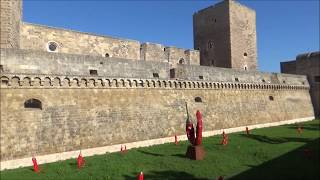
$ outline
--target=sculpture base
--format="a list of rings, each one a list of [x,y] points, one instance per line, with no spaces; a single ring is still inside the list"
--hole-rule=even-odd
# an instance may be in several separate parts
[[[192,145],[188,146],[188,148],[186,154],[187,157],[193,160],[203,160],[205,155],[205,151],[203,147],[201,145],[197,146],[193,146]]]

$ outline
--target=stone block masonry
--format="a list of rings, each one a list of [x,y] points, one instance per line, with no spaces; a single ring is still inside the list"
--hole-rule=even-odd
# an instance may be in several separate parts
[[[188,59],[188,63],[199,65],[200,63],[200,56],[198,50],[189,50],[172,47],[167,47],[161,44],[149,43],[141,43],[138,41],[91,34],[75,31],[33,24],[24,22],[21,25],[20,41],[21,49],[30,50],[47,51],[51,51],[49,47],[50,43],[55,43],[56,49],[52,52],[58,53],[73,54],[106,57],[111,57],[123,59],[129,59],[135,61],[144,61],[169,62],[174,66],[182,59],[185,65]]]
[[[70,159],[79,149],[86,149],[86,155],[100,154],[109,151],[114,151],[118,144],[126,143],[135,147],[168,142],[168,138],[176,134],[185,137],[186,101],[192,119],[195,120],[195,111],[200,110],[203,114],[205,136],[212,135],[221,129],[234,128],[243,126],[258,127],[283,123],[310,120],[314,117],[309,91],[310,87],[306,76],[271,73],[256,72],[257,62],[255,20],[255,12],[239,3],[228,0],[200,11],[194,15],[195,50],[189,50],[152,43],[142,43],[138,41],[99,35],[21,22],[22,0],[1,0],[1,32],[0,95],[1,101],[0,112],[1,124],[0,131],[1,169],[27,165],[26,160],[33,155],[47,157],[47,163],[59,160],[58,156]]]
[[[0,46],[2,48],[19,48],[20,46],[20,29],[22,17],[22,1],[18,0],[1,0],[0,3],[0,10],[1,8],[0,15],[1,20],[0,23],[0,32],[1,30],[0,37],[0,41],[1,39]]]
[[[186,118],[185,101],[189,106],[189,111],[194,112],[199,109],[203,113],[205,131],[249,125],[276,122],[307,117],[314,117],[311,104],[308,85],[271,85],[266,88],[260,85],[251,85],[244,83],[211,82],[207,81],[196,82],[165,80],[141,79],[137,81],[130,79],[109,80],[105,77],[101,82],[89,77],[73,77],[74,83],[61,83],[58,79],[72,79],[67,76],[48,77],[44,76],[8,74],[3,74],[1,81],[1,113],[1,129],[1,161],[17,159],[31,156],[35,154],[42,155],[132,142],[168,137],[176,134],[181,135],[185,134],[185,122]],[[26,102],[31,99],[39,100],[41,106],[26,107]],[[191,118],[195,120],[195,114],[191,113]]]

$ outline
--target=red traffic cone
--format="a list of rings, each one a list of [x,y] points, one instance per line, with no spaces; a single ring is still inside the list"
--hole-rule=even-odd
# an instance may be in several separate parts
[[[139,176],[138,174],[138,180],[144,180],[144,176],[143,172],[140,172]]]
[[[127,151],[126,145],[124,145],[124,151]]]
[[[248,127],[246,127],[246,134],[249,135],[250,135],[250,132]]]
[[[85,161],[83,157],[82,156],[81,152],[80,152],[77,159],[77,164],[79,169],[84,165]]]
[[[178,142],[178,138],[176,134],[175,136],[175,143],[177,146]]]
[[[123,146],[121,144],[120,152],[123,152]]]
[[[36,158],[34,156],[32,159],[34,170],[34,172],[38,173],[39,171],[39,169]]]

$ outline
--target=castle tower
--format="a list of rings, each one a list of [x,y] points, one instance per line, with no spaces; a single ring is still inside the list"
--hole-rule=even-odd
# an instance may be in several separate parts
[[[0,6],[1,14],[1,20],[0,24],[1,30],[1,48],[19,48],[20,46],[20,26],[22,19],[22,0],[1,0],[1,8]]]
[[[239,3],[232,0],[224,0],[222,2],[199,11],[193,15],[194,43],[194,48],[200,50],[200,65],[249,70],[257,70],[257,57],[256,34],[256,16],[255,11]]]

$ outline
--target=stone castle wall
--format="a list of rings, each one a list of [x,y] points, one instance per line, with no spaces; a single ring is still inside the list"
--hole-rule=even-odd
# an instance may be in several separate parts
[[[201,65],[210,66],[239,69],[253,70],[253,71],[257,70],[256,24],[256,16],[255,11],[236,2],[237,1],[223,1],[214,5],[196,12],[193,16],[194,42],[194,48],[200,50],[200,55]]]
[[[230,20],[228,16],[229,11],[227,6],[224,5],[224,2],[222,2],[201,10],[197,12],[193,15],[193,29],[194,37],[193,35],[194,43],[194,49],[200,50],[200,64],[204,66],[209,66],[222,67],[231,68],[231,60],[230,33],[229,26]]]
[[[134,60],[166,62],[170,64],[173,68],[182,58],[185,64],[192,64],[199,65],[200,61],[200,56],[198,50],[189,50],[173,47],[167,47],[161,44],[149,43],[145,43],[141,44],[139,41],[116,38],[106,36],[102,36],[86,33],[62,29],[27,23],[23,23],[21,26],[21,49],[29,50],[48,51],[48,42],[55,42],[58,46],[58,47],[56,52],[61,53],[85,55],[120,58]]]
[[[299,85],[257,84],[228,82],[194,81],[161,80],[151,79],[107,78],[76,76],[65,76],[21,74],[2,74],[1,81],[1,112],[6,112],[1,114],[1,161],[46,154],[124,143],[132,142],[184,134],[186,115],[185,102],[188,103],[191,118],[195,120],[195,112],[199,109],[203,114],[205,131],[256,124],[281,121],[313,116],[312,106],[310,98],[308,85]],[[40,100],[43,108],[24,108],[24,102],[31,98]],[[195,102],[196,97],[200,97],[202,102]]]
[[[19,48],[20,44],[20,26],[22,18],[22,1],[18,0],[1,0],[0,3],[0,10],[1,8],[0,15],[0,32],[1,30],[0,37],[0,41],[1,39],[0,46],[2,48]]]
[[[310,94],[312,98],[312,101],[316,117],[320,117],[320,53],[319,51],[317,52],[312,52],[298,55],[295,61],[283,62],[281,62],[281,72],[284,73],[297,74],[302,75],[306,75],[310,85]]]
[[[257,51],[256,28],[256,15],[255,11],[235,1],[230,1],[229,5],[230,7],[230,32],[231,48],[231,52],[232,68],[239,69],[258,70],[257,63]]]
[[[22,23],[17,14],[22,12],[15,6],[9,6],[8,1],[1,1],[1,10],[14,15],[7,18],[1,14],[1,20],[10,25],[1,53],[1,92],[1,130],[1,162],[36,155],[40,155],[140,141],[185,134],[186,106],[186,101],[193,120],[197,109],[203,112],[205,131],[303,118],[309,119],[314,117],[309,92],[309,86],[306,76],[253,72],[229,69],[200,66],[199,50],[189,50],[152,43],[141,43],[137,41],[102,36],[26,23]],[[216,49],[215,66],[231,67],[233,61],[224,61],[232,56],[232,50],[230,35],[226,27],[230,22],[228,13],[223,7],[222,13],[216,12],[216,19],[209,16],[198,22],[205,23],[211,21],[217,27],[213,32],[223,32],[223,36],[215,35],[222,44],[221,49]],[[55,52],[48,52],[48,42],[56,42],[57,48]],[[25,106],[29,99],[36,102],[35,107]],[[211,32],[205,32],[203,38],[208,38]],[[253,38],[253,33],[248,33],[243,36]],[[18,23],[9,24],[16,19]],[[21,27],[15,29],[16,24]],[[235,39],[241,41],[247,39]]]
[[[1,52],[1,56],[3,72],[11,73],[42,74],[66,75],[87,76],[112,77],[147,78],[153,78],[157,74],[160,79],[168,79],[169,69],[169,64],[167,63],[152,61],[135,61],[111,57],[108,58],[96,56],[88,56],[57,53],[50,53],[42,51],[21,50],[3,49]],[[90,70],[95,70],[97,74],[90,74]]]

